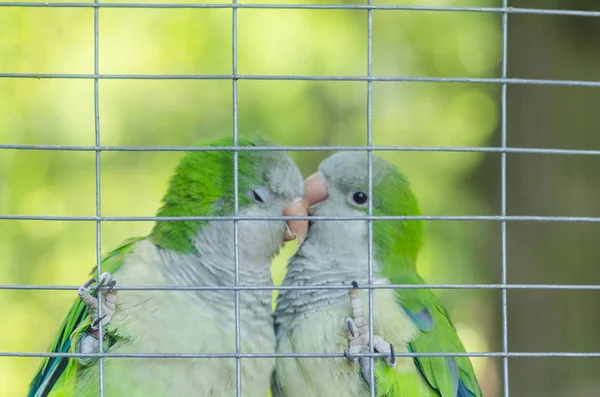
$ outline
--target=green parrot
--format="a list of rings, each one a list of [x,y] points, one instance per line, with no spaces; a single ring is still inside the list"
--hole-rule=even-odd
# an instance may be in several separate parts
[[[123,290],[113,289],[117,279],[121,286],[233,286],[235,281],[234,260],[234,221],[157,221],[148,237],[131,239],[104,257],[102,264],[103,274],[92,294],[92,279],[79,289],[79,297],[67,315],[49,351],[94,353],[99,350],[98,327],[102,325],[104,332],[103,350],[113,353],[236,353],[234,291],[204,290]],[[236,392],[236,358],[138,358],[108,357],[104,361],[104,393],[109,397],[234,396]],[[175,172],[157,216],[164,217],[191,216],[230,216],[234,214],[234,151],[193,151],[185,154]],[[302,206],[303,180],[298,168],[286,153],[275,151],[238,151],[238,213],[242,216],[307,216]],[[272,286],[270,271],[271,259],[279,250],[283,242],[306,234],[307,222],[299,220],[280,221],[240,220],[238,224],[239,285]],[[28,397],[60,396],[95,397],[99,395],[99,364],[97,358],[86,359],[57,357],[46,358],[31,384]],[[241,353],[273,353],[275,348],[272,314],[272,290],[242,290],[239,294]],[[267,396],[275,359],[243,358],[241,362],[241,396]],[[270,143],[261,139],[239,139],[239,146],[266,146]],[[233,146],[231,137],[203,144],[200,146]],[[100,286],[108,287],[98,300],[96,292]],[[98,318],[99,305],[103,316]]]
[[[349,294],[347,289],[294,290],[288,289],[279,291],[275,313],[276,353],[341,353],[343,349],[347,358],[277,358],[272,388],[274,397],[335,396],[368,396],[370,388],[370,360],[364,357],[359,360],[353,353],[368,352],[368,307],[363,311],[362,302],[369,302],[367,289],[357,289],[357,283],[368,284],[368,223],[364,220],[316,220],[310,222],[307,237],[288,263],[283,286],[325,286],[354,285]],[[373,290],[373,346],[377,352],[386,354],[385,358],[374,358],[375,391],[377,396],[398,397],[418,396],[469,397],[482,395],[468,357],[397,357],[395,352],[466,352],[448,315],[431,290],[425,289],[380,289]],[[310,216],[341,217],[362,216],[368,214],[368,154],[364,152],[342,152],[330,156],[319,165],[319,170],[305,181],[305,202]],[[399,221],[373,221],[373,284],[424,284],[416,269],[417,256],[423,240],[422,223],[417,220]],[[372,165],[373,216],[418,216],[420,212],[416,198],[405,176],[394,166],[373,154]]]

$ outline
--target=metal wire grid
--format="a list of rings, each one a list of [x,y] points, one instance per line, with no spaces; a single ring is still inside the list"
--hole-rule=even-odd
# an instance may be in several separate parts
[[[99,357],[99,396],[104,397],[103,357],[159,358],[236,358],[236,396],[241,397],[241,358],[296,357],[344,357],[343,353],[333,354],[294,353],[274,354],[242,353],[240,347],[240,335],[239,290],[285,290],[349,289],[345,286],[239,286],[239,243],[238,220],[284,220],[291,219],[340,220],[363,219],[368,221],[368,285],[369,299],[369,353],[356,354],[371,359],[371,396],[375,397],[373,359],[383,354],[373,353],[373,290],[394,288],[469,289],[502,289],[502,352],[470,353],[395,353],[400,357],[436,356],[503,357],[503,397],[509,397],[508,357],[600,357],[600,353],[545,352],[541,353],[517,353],[508,351],[507,306],[507,289],[520,289],[600,290],[600,285],[560,285],[507,284],[506,257],[507,240],[506,221],[584,222],[600,222],[600,217],[572,217],[506,216],[506,153],[581,155],[600,155],[600,150],[579,150],[507,147],[507,85],[512,84],[600,87],[600,81],[521,79],[507,77],[507,26],[508,14],[529,14],[600,17],[600,11],[552,10],[508,7],[508,0],[502,0],[502,7],[441,7],[386,5],[375,5],[369,0],[367,5],[263,4],[238,4],[236,0],[232,0],[232,4],[176,4],[104,3],[94,0],[94,3],[50,3],[0,2],[0,7],[81,7],[94,8],[94,74],[60,74],[0,73],[0,78],[25,78],[94,79],[95,146],[27,145],[0,144],[0,149],[17,150],[96,151],[96,213],[95,217],[0,215],[0,220],[49,220],[94,221],[96,225],[96,243],[97,277],[101,275],[101,223],[113,221],[144,221],[229,220],[234,222],[234,250],[235,284],[228,287],[137,287],[117,286],[122,290],[233,290],[235,294],[235,322],[236,354],[188,354],[104,353],[102,343],[98,354],[59,353],[0,352],[0,357]],[[501,216],[373,216],[371,199],[368,206],[368,217],[251,217],[238,215],[238,154],[240,150],[268,151],[277,150],[314,151],[368,150],[368,193],[372,198],[372,152],[385,150],[404,151],[496,152],[501,154]],[[217,148],[193,147],[118,147],[101,145],[99,121],[99,79],[206,79],[233,80],[233,146]],[[99,8],[232,8],[232,75],[128,75],[99,73]],[[234,150],[234,215],[222,217],[108,217],[101,215],[100,151],[199,151],[203,150]],[[241,8],[286,9],[325,9],[366,10],[368,21],[367,76],[296,76],[238,75],[237,70],[237,10]],[[367,146],[259,147],[238,147],[238,83],[241,79],[256,80],[367,81]],[[500,78],[434,78],[430,77],[372,76],[373,10],[403,11],[432,11],[500,13],[502,17],[502,61]],[[440,147],[372,146],[372,85],[373,81],[474,83],[501,84],[501,147]],[[408,220],[406,219],[496,221],[501,222],[501,284],[372,285],[373,271],[372,220]],[[78,286],[26,285],[0,284],[0,290],[76,290]],[[99,327],[99,339],[102,340],[102,327]]]

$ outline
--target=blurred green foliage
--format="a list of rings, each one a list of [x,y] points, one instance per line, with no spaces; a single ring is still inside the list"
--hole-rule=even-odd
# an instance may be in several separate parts
[[[228,9],[144,9],[100,8],[100,74],[232,74],[232,11]],[[238,73],[246,75],[367,75],[367,12],[354,10],[288,10],[244,9],[238,10]],[[199,140],[233,133],[232,82],[227,80],[139,80],[106,79],[99,82],[100,137],[102,145],[190,145]],[[377,11],[373,13],[373,74],[380,76],[496,77],[500,58],[500,16],[486,13]],[[280,145],[365,145],[367,126],[367,82],[239,80],[239,134],[261,133]],[[491,85],[437,83],[374,82],[372,90],[373,145],[483,146],[497,127],[499,88]],[[92,79],[37,79],[1,78],[0,83],[0,143],[60,145],[94,145],[94,85]],[[0,214],[95,216],[95,152],[0,150]],[[2,8],[0,15],[0,72],[43,73],[93,73],[93,9],[84,8],[16,8]],[[80,285],[96,261],[95,223],[88,222],[0,220],[0,284]],[[482,160],[482,153],[385,152],[381,155],[401,167],[411,180],[426,215],[486,215],[498,212],[486,206],[464,180]],[[180,154],[164,152],[104,152],[101,156],[101,210],[106,216],[153,216]],[[0,351],[45,352],[75,296],[75,291],[28,291],[0,290],[3,325],[0,335]],[[493,243],[476,222],[426,222],[426,244],[418,266],[430,283],[469,283],[490,282],[474,260],[476,252]],[[490,341],[490,304],[494,291],[438,290],[469,351],[491,351],[498,341]],[[23,395],[41,359],[0,357],[0,396]],[[102,224],[102,253],[125,239],[149,233],[150,222],[107,222]],[[487,396],[495,396],[499,385],[497,363],[490,359],[472,359]],[[329,152],[289,152],[307,177]],[[282,280],[286,259],[295,250],[292,242],[275,261],[273,270],[275,282]],[[435,2],[411,1],[403,4],[466,5],[450,0]]]

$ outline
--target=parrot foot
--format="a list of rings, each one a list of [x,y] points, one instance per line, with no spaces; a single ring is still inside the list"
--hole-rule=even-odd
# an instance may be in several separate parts
[[[94,279],[90,279],[78,289],[78,294],[80,298],[92,312],[93,322],[86,331],[82,333],[76,344],[75,352],[85,354],[99,353],[99,342],[98,329],[100,325],[104,328],[111,321],[114,314],[117,297],[117,291],[113,290],[116,284],[116,280],[112,279],[112,275],[107,272],[101,275],[100,280],[94,289],[93,293],[90,292],[91,285],[97,281]],[[87,366],[95,360],[95,357],[75,357],[76,361],[83,366]],[[100,303],[97,297],[97,291],[106,286],[108,287],[106,291],[102,296]],[[100,304],[101,306],[102,316],[98,317]],[[103,340],[107,333],[103,333]]]
[[[94,331],[98,330],[99,324],[104,327],[110,323],[114,314],[117,297],[117,291],[113,290],[117,283],[112,277],[111,273],[105,272],[101,276],[99,281],[94,289],[94,293],[90,293],[90,286],[97,280],[93,279],[90,279],[78,289],[78,294],[80,298],[92,312],[92,316],[94,320],[90,327]],[[108,287],[105,293],[101,295],[101,303],[97,297],[97,291],[106,286]],[[98,317],[99,309],[101,306],[102,317]]]
[[[346,335],[349,343],[349,348],[343,352],[350,363],[355,363],[361,360],[361,366],[364,374],[365,369],[368,370],[363,361],[369,362],[367,356],[359,360],[351,354],[356,353],[369,352],[369,330],[368,323],[363,313],[361,301],[357,294],[358,284],[356,281],[352,281],[353,289],[349,290],[352,307],[352,317],[345,317],[345,324],[347,331]],[[394,346],[386,341],[379,335],[373,335],[373,347],[376,352],[390,354],[384,358],[389,368],[394,368],[396,364],[396,359]]]

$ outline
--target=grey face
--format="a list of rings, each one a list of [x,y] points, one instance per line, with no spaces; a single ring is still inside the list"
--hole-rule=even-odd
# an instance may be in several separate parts
[[[253,164],[255,171],[261,176],[256,180],[248,185],[248,192],[240,192],[250,198],[250,204],[240,209],[240,215],[259,217],[271,217],[284,215],[286,209],[290,208],[290,203],[295,199],[301,198],[304,192],[304,188],[302,176],[297,166],[289,156],[282,152],[261,152],[260,162]],[[252,220],[239,222],[240,247],[249,256],[266,254],[270,257],[276,254],[283,241],[283,237],[286,230],[286,225],[284,221],[273,221]],[[306,215],[292,211],[285,215],[298,216]]]
[[[368,154],[364,152],[341,152],[333,155],[323,161],[319,167],[320,174],[325,178],[327,187],[327,199],[315,205],[310,213],[333,216],[350,216],[354,214],[364,214],[369,205],[368,186]],[[372,176],[373,186],[376,186],[388,169],[389,165],[380,158],[373,156],[372,161]]]
[[[368,152],[363,152],[354,151],[350,152],[340,152],[333,155],[323,161],[319,166],[319,170],[323,175],[329,181],[331,186],[345,193],[352,191],[362,191],[367,193],[368,189]],[[372,176],[373,186],[377,185],[384,175],[389,169],[390,165],[382,159],[373,154],[372,157]]]

